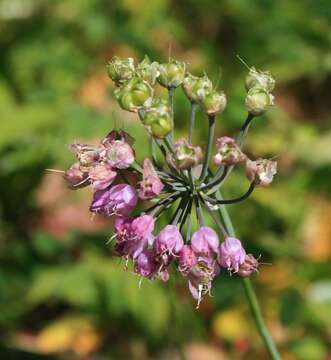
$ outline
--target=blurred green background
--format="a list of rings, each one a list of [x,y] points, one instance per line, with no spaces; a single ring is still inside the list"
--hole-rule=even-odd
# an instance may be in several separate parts
[[[276,107],[265,116],[254,120],[244,149],[253,157],[277,157],[280,172],[269,189],[258,189],[247,202],[229,208],[238,234],[248,250],[273,265],[261,266],[260,273],[253,278],[269,327],[284,359],[320,360],[331,359],[331,282],[330,277],[331,239],[331,0],[217,0],[0,0],[0,334],[0,359],[179,359],[182,351],[188,360],[231,359],[268,359],[251,319],[240,281],[222,274],[215,283],[212,298],[206,298],[198,312],[183,281],[175,278],[169,284],[145,282],[138,289],[138,277],[122,270],[122,266],[105,243],[111,234],[110,223],[101,218],[91,221],[88,209],[91,193],[87,189],[77,192],[68,191],[60,175],[45,173],[46,168],[65,169],[74,161],[67,145],[74,141],[96,142],[118,123],[137,138],[138,159],[146,156],[146,139],[138,120],[120,111],[112,96],[112,83],[106,76],[105,63],[114,55],[141,58],[146,54],[158,61],[166,60],[170,41],[173,57],[189,62],[192,73],[201,74],[204,70],[227,93],[229,102],[217,125],[218,135],[235,133],[245,118],[243,81],[247,70],[236,58],[237,53],[250,65],[272,72],[276,78]],[[189,107],[179,89],[176,93],[177,135],[184,134]],[[243,174],[235,171],[225,190],[226,195],[242,193],[246,186]],[[203,145],[205,141],[206,121],[200,113],[195,142]]]

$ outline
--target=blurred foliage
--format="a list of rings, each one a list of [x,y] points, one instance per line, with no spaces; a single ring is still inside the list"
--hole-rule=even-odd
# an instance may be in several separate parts
[[[173,56],[188,62],[192,71],[201,74],[205,69],[228,95],[229,105],[217,124],[218,134],[233,134],[245,118],[243,80],[247,69],[236,57],[237,53],[250,65],[271,70],[277,80],[276,109],[253,122],[245,149],[252,156],[278,156],[279,174],[272,188],[256,191],[249,201],[229,209],[240,237],[250,251],[272,265],[264,265],[254,280],[268,323],[285,359],[322,360],[330,357],[331,280],[329,263],[331,256],[331,193],[329,182],[331,171],[331,6],[330,1],[215,0],[153,0],[0,0],[0,249],[1,270],[0,275],[0,352],[5,359],[65,358],[108,359],[174,359],[180,347],[190,359],[262,359],[266,356],[251,320],[239,281],[224,274],[216,281],[212,298],[206,300],[198,313],[185,286],[179,279],[168,284],[144,282],[138,287],[139,279],[128,271],[123,273],[119,260],[111,256],[111,247],[104,245],[110,235],[110,225],[100,218],[90,222],[88,211],[89,192],[72,193],[66,190],[60,175],[44,173],[46,168],[65,168],[73,161],[67,145],[75,140],[96,141],[115,126],[123,126],[136,137],[137,156],[141,159],[147,154],[146,138],[138,122],[118,109],[111,96],[112,86],[106,76],[105,63],[114,55],[141,58],[146,54],[160,61],[166,59],[170,42]],[[177,136],[185,131],[183,118],[188,115],[189,107],[180,90],[175,94],[178,131]],[[240,193],[246,186],[240,170],[232,174],[233,182],[225,191],[228,195]],[[200,112],[195,142],[204,144],[206,132],[205,120]]]

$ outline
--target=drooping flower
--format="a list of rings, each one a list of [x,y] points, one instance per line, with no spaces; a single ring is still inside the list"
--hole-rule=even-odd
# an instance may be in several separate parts
[[[157,270],[155,260],[154,262],[154,257],[153,253],[149,250],[144,250],[144,251],[140,253],[135,262],[134,271],[139,275],[146,278],[152,278],[156,271]]]
[[[90,168],[88,174],[89,177],[92,185],[93,190],[97,191],[106,189],[113,182],[117,175],[117,172],[113,170],[111,166],[107,164],[101,163],[97,163],[97,164],[91,167]]]
[[[215,164],[219,166],[224,165],[233,165],[242,162],[246,160],[246,156],[241,150],[239,146],[233,138],[224,136],[217,139],[216,144],[217,151],[216,156],[215,154],[213,158]]]
[[[139,185],[140,185],[139,192],[138,190],[139,197],[140,199],[145,200],[154,198],[154,197],[159,195],[162,191],[164,186],[156,172],[152,163],[147,157],[144,161],[143,166],[143,178]]]
[[[114,140],[109,143],[105,149],[104,154],[104,158],[108,163],[111,167],[119,169],[125,169],[129,167],[135,160],[134,156],[134,152],[131,146],[126,142],[122,140]]]
[[[138,198],[135,188],[130,185],[124,184],[119,184],[103,190],[95,191],[92,203],[90,207],[90,212],[100,213],[109,216],[116,214],[117,215],[126,215],[136,206]]]
[[[213,253],[217,254],[219,246],[219,239],[215,231],[211,228],[206,226],[202,226],[197,231],[193,233],[191,240],[191,245],[193,250],[197,255],[209,257]]]
[[[247,254],[244,261],[240,266],[239,268],[238,275],[242,277],[248,277],[253,273],[258,271],[259,262],[258,261],[252,254]]]
[[[176,169],[181,169],[186,170],[192,168],[196,166],[201,162],[203,157],[201,148],[198,146],[194,146],[188,143],[188,142],[185,138],[181,138],[174,143],[174,155],[169,152],[167,155],[166,159],[169,165]]]
[[[80,188],[84,187],[90,184],[90,181],[89,176],[87,172],[83,172],[80,168],[80,164],[77,162],[72,165],[69,169],[65,171],[63,177],[67,182],[70,188],[74,190]]]
[[[197,257],[195,253],[190,245],[185,244],[182,248],[179,253],[178,262],[178,268],[182,275],[186,276],[192,269],[197,263]]]
[[[219,250],[218,260],[220,265],[225,268],[231,271],[238,272],[240,265],[244,262],[246,253],[239,239],[232,237],[226,237],[223,243],[220,245]]]
[[[277,162],[275,161],[260,158],[254,161],[247,159],[246,162],[246,172],[247,178],[257,186],[265,187],[271,184],[274,176],[277,172]]]

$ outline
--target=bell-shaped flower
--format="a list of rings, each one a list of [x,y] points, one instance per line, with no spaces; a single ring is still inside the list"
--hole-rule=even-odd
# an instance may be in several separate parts
[[[191,240],[191,245],[193,250],[197,255],[201,256],[210,257],[213,253],[217,254],[219,246],[219,239],[217,234],[212,228],[205,226],[201,226],[197,231],[193,233]]]
[[[139,183],[140,187],[138,191],[139,197],[140,199],[145,200],[151,199],[159,195],[162,191],[164,186],[156,172],[152,163],[147,157],[144,161],[143,166],[143,178],[141,182]]]
[[[182,275],[186,276],[192,269],[197,263],[197,257],[195,253],[190,245],[185,244],[182,248],[179,253],[178,260],[178,268]]]
[[[246,253],[239,239],[232,237],[226,237],[224,241],[219,248],[218,260],[220,265],[225,268],[231,271],[238,272],[240,266],[245,260]]]
[[[129,167],[135,160],[133,148],[126,142],[122,140],[114,140],[109,143],[105,149],[104,154],[104,158],[111,167],[119,169],[125,169]]]
[[[215,164],[219,166],[224,165],[232,165],[240,163],[246,160],[246,156],[241,150],[239,146],[233,138],[224,136],[217,139],[216,144],[217,151],[216,156],[215,154],[213,158]]]
[[[91,212],[100,213],[109,216],[116,214],[117,215],[126,215],[136,206],[138,199],[137,193],[134,187],[130,185],[124,184],[119,184],[103,190],[97,191],[94,194],[93,200],[90,209]]]

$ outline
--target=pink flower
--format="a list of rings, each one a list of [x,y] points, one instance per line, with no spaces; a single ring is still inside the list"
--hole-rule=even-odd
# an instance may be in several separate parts
[[[91,166],[99,161],[100,155],[99,149],[95,146],[86,144],[72,144],[70,147],[73,152],[75,153],[79,163],[80,167],[81,170],[87,172]]]
[[[265,187],[271,184],[274,176],[277,172],[277,162],[272,160],[264,159],[257,159],[256,161],[252,161],[249,159],[247,159],[246,164],[246,174],[248,178],[252,182],[254,182],[257,186],[261,186]]]
[[[233,165],[245,161],[246,156],[241,150],[239,146],[234,139],[230,137],[225,136],[217,139],[216,145],[217,149],[217,152],[213,159],[215,164],[219,166],[222,165]]]
[[[98,163],[90,168],[89,171],[89,177],[92,183],[92,187],[95,191],[99,190],[103,190],[105,189],[113,182],[117,175],[117,172],[112,170],[112,169],[109,164]]]
[[[247,254],[243,263],[240,265],[238,273],[241,277],[247,277],[251,275],[253,273],[258,271],[258,267],[259,263],[257,259],[252,255],[251,254]]]
[[[120,184],[104,190],[95,191],[92,203],[90,207],[90,212],[100,213],[105,215],[110,216],[114,214],[121,215],[126,215],[136,206],[138,198],[135,188],[130,185],[124,184]]]
[[[119,169],[125,169],[129,167],[134,161],[134,153],[132,148],[129,144],[122,140],[114,140],[110,142],[102,153],[104,158],[108,163],[111,167]]]
[[[214,253],[218,253],[219,241],[218,237],[216,233],[212,228],[204,226],[202,226],[201,228],[194,233],[193,234],[191,240],[191,245],[194,252],[199,255],[208,257],[209,256],[214,252]]]
[[[147,158],[144,160],[143,167],[143,178],[141,182],[140,183],[139,195],[140,199],[145,200],[153,198],[161,193],[162,190],[164,186],[157,174],[155,170],[151,161]]]
[[[134,268],[135,273],[136,273],[141,276],[147,278],[152,278],[155,273],[156,269],[156,266],[152,252],[148,250],[144,250],[146,251],[141,252],[139,256],[137,257]]]
[[[218,260],[221,266],[231,271],[238,272],[240,266],[245,260],[246,253],[241,243],[238,239],[231,237],[226,237],[224,242],[220,246],[219,251],[219,255]]]
[[[79,188],[84,187],[90,184],[89,178],[87,172],[83,172],[80,168],[80,164],[77,162],[72,165],[69,169],[65,171],[63,177],[67,182],[70,188],[74,190]]]
[[[167,163],[172,167],[176,169],[188,169],[192,168],[196,166],[201,162],[203,157],[201,148],[198,146],[194,146],[188,143],[188,142],[185,138],[181,138],[174,143],[174,149],[175,155],[168,153],[166,157]]]
[[[152,232],[154,228],[154,220],[152,216],[147,215],[143,215],[134,219],[132,218],[124,217],[122,216],[115,219],[114,227],[116,235],[117,242],[116,247],[117,252],[122,256],[127,257],[129,256],[135,259],[137,258],[147,245],[148,241],[153,237]]]
[[[178,262],[178,268],[182,275],[186,276],[192,269],[197,263],[197,258],[191,246],[192,245],[184,245],[179,253]]]

